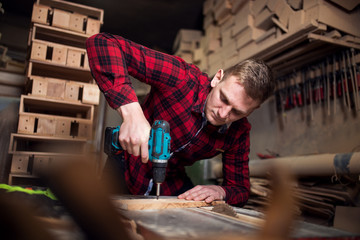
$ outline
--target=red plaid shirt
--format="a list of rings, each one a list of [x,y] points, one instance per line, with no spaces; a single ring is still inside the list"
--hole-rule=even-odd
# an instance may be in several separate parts
[[[204,119],[204,107],[207,96],[211,89],[210,80],[207,74],[201,72],[196,66],[186,63],[183,59],[155,51],[130,41],[119,36],[103,33],[91,37],[87,40],[86,44],[90,67],[93,75],[110,106],[115,109],[122,105],[138,101],[130,81],[129,75],[152,86],[151,91],[142,106],[144,114],[150,124],[159,119],[168,121],[170,125],[171,149],[174,153],[168,162],[166,180],[161,186],[161,195],[178,195],[188,178],[183,167],[192,165],[195,161],[212,158],[222,152],[223,172],[224,181],[222,186],[226,193],[226,202],[235,205],[242,205],[246,203],[249,193],[249,170],[248,165],[249,143],[249,132],[251,127],[246,118],[241,119],[231,124],[229,128],[220,128],[207,123],[196,136],[196,134],[201,127]],[[149,181],[152,177],[152,164],[142,164],[140,157],[135,157],[126,153],[125,174],[126,183],[131,193],[136,195],[145,193],[148,187]]]

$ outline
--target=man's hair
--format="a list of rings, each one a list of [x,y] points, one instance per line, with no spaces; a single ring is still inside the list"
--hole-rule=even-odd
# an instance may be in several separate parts
[[[270,67],[261,60],[254,59],[250,59],[242,62],[231,67],[224,72],[223,78],[225,81],[228,77],[233,76],[237,77],[240,82],[244,87],[247,94],[250,97],[254,100],[260,101],[262,104],[266,99],[272,95],[275,87],[272,70],[271,71]]]

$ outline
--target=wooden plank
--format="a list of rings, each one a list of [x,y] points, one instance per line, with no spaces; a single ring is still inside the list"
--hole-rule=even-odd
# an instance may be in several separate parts
[[[204,201],[194,201],[190,200],[178,199],[176,197],[172,198],[168,198],[162,199],[160,196],[160,199],[124,199],[114,200],[115,205],[119,208],[125,210],[135,210],[158,209],[181,208],[202,207],[207,206],[211,206],[224,203],[224,201],[214,201],[210,204],[209,204]]]
[[[351,48],[360,49],[360,44],[357,44],[344,41],[340,39],[336,39],[328,37],[313,33],[309,33],[308,36],[309,39],[316,40],[320,40],[324,42],[332,43],[333,44],[342,46]]]
[[[349,11],[351,11],[357,6],[360,4],[360,1],[356,0],[328,0],[340,6]]]
[[[270,9],[265,8],[260,14],[255,17],[255,19],[254,23],[255,27],[260,28],[266,30],[267,30],[273,26],[274,25],[271,19],[273,17],[273,13],[268,10]]]
[[[215,212],[211,211],[212,209],[212,207],[201,207],[195,211],[206,211],[207,213],[219,216],[237,221],[245,222],[245,223],[253,225],[258,227],[262,227],[264,224],[264,219],[247,215],[238,213],[236,213],[236,216],[230,216]]]
[[[339,30],[355,36],[360,37],[360,30],[355,23],[360,22],[360,9],[357,9],[349,13],[341,9],[326,1],[322,1],[321,3],[305,11],[305,13],[309,12],[311,18],[316,20],[329,26]]]

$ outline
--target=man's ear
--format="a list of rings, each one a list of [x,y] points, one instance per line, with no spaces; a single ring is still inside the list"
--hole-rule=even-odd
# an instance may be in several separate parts
[[[224,75],[224,73],[223,69],[219,69],[211,81],[211,87],[215,87],[222,79]]]

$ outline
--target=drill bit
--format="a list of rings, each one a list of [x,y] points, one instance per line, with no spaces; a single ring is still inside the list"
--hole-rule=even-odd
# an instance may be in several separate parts
[[[157,183],[157,187],[156,191],[157,201],[159,199],[160,193],[160,183]]]

